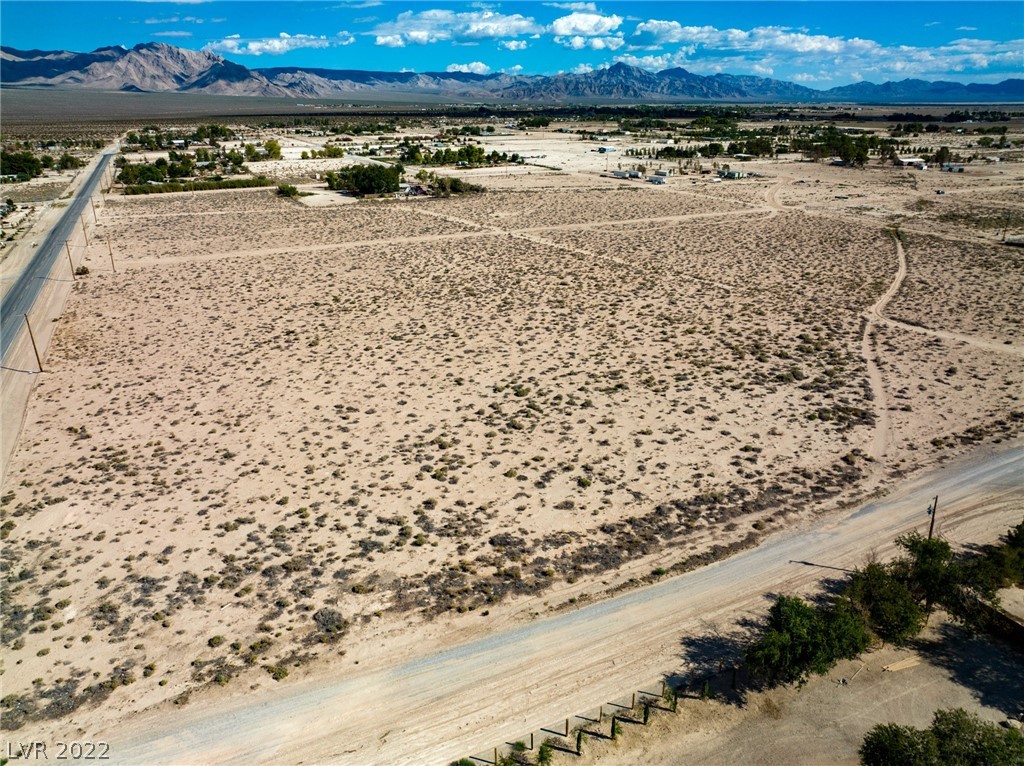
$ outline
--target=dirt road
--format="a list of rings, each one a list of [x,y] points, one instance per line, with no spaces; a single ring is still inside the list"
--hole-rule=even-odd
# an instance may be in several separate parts
[[[183,709],[156,710],[99,735],[111,743],[112,764],[272,763],[401,764],[446,763],[523,735],[656,681],[663,673],[681,668],[679,637],[706,633],[709,623],[729,627],[737,618],[764,613],[769,592],[806,592],[840,568],[861,564],[869,554],[889,555],[895,535],[927,524],[925,509],[932,496],[940,495],[939,531],[954,543],[990,541],[1020,518],[1024,492],[1024,444],[1019,441],[992,453],[958,460],[916,479],[885,499],[774,536],[764,544],[719,563],[591,606],[509,629],[455,648],[424,646],[420,658],[361,670],[355,674],[282,685],[272,694],[197,701]]]

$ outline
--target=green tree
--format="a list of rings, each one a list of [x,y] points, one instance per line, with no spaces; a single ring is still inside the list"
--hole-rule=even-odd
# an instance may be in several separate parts
[[[84,163],[82,160],[68,153],[64,153],[57,162],[58,166],[60,170],[75,169],[82,167]]]
[[[918,599],[924,601],[926,612],[935,604],[940,604],[956,619],[971,629],[981,629],[987,619],[987,613],[980,607],[979,602],[997,603],[996,583],[971,577],[971,566],[955,556],[948,542],[939,538],[928,539],[916,532],[898,537],[896,543],[907,552],[908,556],[894,562],[894,566]]]
[[[884,566],[878,563],[871,563],[862,570],[855,571],[846,592],[852,603],[857,605],[867,617],[872,628],[882,639],[901,646],[919,633],[924,624],[925,616],[910,590]]]
[[[980,720],[977,716],[962,709],[936,710],[930,728],[923,730],[889,723],[877,725],[868,732],[859,751],[861,763],[868,766],[1018,766],[1024,762],[1024,736],[1020,731],[1001,728],[997,725]]]
[[[398,191],[402,170],[401,165],[389,166],[373,164],[361,164],[344,168],[336,172],[329,172],[327,176],[328,188],[334,190],[348,191],[363,196],[371,194],[384,194]]]
[[[0,175],[13,175],[28,178],[39,176],[42,172],[42,163],[30,152],[24,152],[12,153],[0,150]]]
[[[282,153],[280,143],[273,139],[271,139],[264,142],[264,151],[265,149],[267,159],[274,160],[280,160],[282,157]]]
[[[779,596],[770,610],[765,628],[759,639],[746,650],[746,658],[752,670],[774,681],[788,682],[795,681],[804,682],[810,673],[825,673],[831,665],[823,646],[821,621],[814,608],[798,597]]]
[[[977,716],[962,709],[950,709],[935,711],[930,730],[938,744],[940,758],[944,766],[1010,766],[1024,763],[1024,739],[1018,731],[1010,729],[1001,729],[995,725],[981,720]]]
[[[863,766],[941,766],[938,747],[935,737],[930,732],[890,723],[877,725],[868,732],[859,750],[860,761]]]
[[[868,648],[871,639],[864,615],[856,607],[851,600],[844,598],[838,601],[822,615],[823,634],[822,639],[824,653],[834,662],[840,659],[852,659]]]

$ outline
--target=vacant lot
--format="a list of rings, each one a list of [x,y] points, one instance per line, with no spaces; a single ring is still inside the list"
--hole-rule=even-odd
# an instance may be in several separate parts
[[[4,490],[4,555],[10,571],[5,688],[20,720],[63,717],[109,696],[126,713],[236,678],[279,680],[358,644],[382,659],[424,634],[451,628],[470,636],[519,613],[616,586],[653,570],[706,562],[794,519],[831,508],[944,455],[1016,433],[1020,371],[1012,304],[1018,269],[996,251],[959,265],[957,245],[910,238],[904,283],[889,223],[851,209],[807,214],[791,177],[712,186],[675,178],[663,190],[591,176],[506,177],[497,191],[474,197],[310,208],[263,190],[117,199],[108,204],[54,344]],[[866,325],[866,311],[897,287],[888,316],[1010,345],[1006,353],[893,322]],[[914,313],[920,293],[942,277],[943,301],[924,319]],[[903,193],[879,173],[877,199]],[[119,267],[109,270],[108,240]]]

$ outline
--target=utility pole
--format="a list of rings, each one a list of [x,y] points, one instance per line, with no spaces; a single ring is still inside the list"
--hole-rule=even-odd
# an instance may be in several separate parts
[[[91,207],[94,217],[94,223],[98,223],[98,217],[96,211],[95,205],[92,197],[89,198]]]
[[[84,220],[84,214],[80,214],[80,220],[83,230],[83,234],[85,238],[87,248],[89,246],[89,242],[86,228],[86,224]]]
[[[73,281],[78,280],[75,274],[75,270],[68,240],[65,240],[65,244]]]
[[[40,374],[44,371],[39,352],[27,313],[23,314],[28,331],[30,339],[35,355]]]
[[[928,540],[932,539],[937,512],[938,496],[935,496],[933,503],[929,506],[928,511],[930,517],[930,522],[928,536]]]
[[[113,273],[117,273],[114,261],[112,250],[111,242],[109,234],[107,240],[108,247],[108,251],[112,268]]]

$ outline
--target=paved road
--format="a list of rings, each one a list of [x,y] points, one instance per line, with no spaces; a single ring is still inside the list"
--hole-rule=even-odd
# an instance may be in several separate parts
[[[111,149],[103,154],[87,181],[81,185],[75,197],[71,200],[62,217],[37,248],[30,262],[0,302],[0,360],[5,357],[14,339],[23,326],[22,315],[31,311],[33,305],[57,258],[62,256],[65,241],[71,238],[72,233],[102,177],[111,157],[117,149]]]
[[[1019,443],[998,453],[955,461],[908,483],[887,498],[775,536],[761,546],[714,565],[580,609],[500,631],[477,641],[402,661],[379,660],[374,668],[346,666],[346,677],[314,679],[224,699],[198,699],[184,709],[159,710],[123,721],[101,738],[111,742],[111,764],[303,764],[441,764],[488,748],[622,696],[641,684],[655,685],[659,673],[680,667],[680,637],[706,634],[709,621],[728,628],[739,617],[764,614],[767,592],[802,592],[836,573],[834,568],[861,565],[871,551],[887,556],[895,536],[928,523],[924,510],[934,494],[940,495],[939,530],[955,543],[990,540],[1019,520],[1024,497],[1024,446]]]

